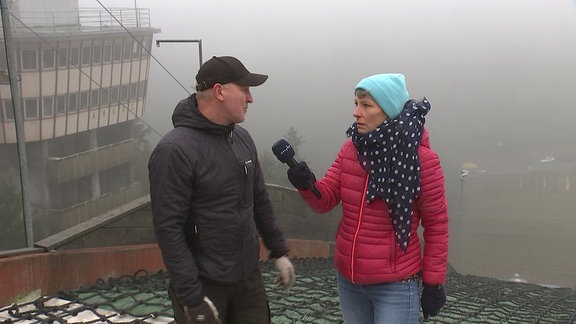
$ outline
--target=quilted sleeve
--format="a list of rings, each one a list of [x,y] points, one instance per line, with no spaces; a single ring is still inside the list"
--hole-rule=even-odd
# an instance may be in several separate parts
[[[421,151],[420,157],[421,161],[421,194],[417,202],[417,206],[423,228],[424,247],[423,262],[423,282],[429,284],[445,284],[448,259],[449,233],[449,221],[447,201],[445,191],[444,174],[437,154],[427,147]]]

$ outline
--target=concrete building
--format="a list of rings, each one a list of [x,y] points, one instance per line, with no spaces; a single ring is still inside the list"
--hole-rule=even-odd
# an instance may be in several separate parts
[[[92,9],[79,9],[77,0],[19,0],[7,2],[11,18],[11,29],[17,73],[19,79],[22,114],[31,191],[30,203],[33,216],[35,240],[48,236],[147,194],[138,171],[142,166],[142,144],[137,121],[145,112],[146,93],[151,59],[150,51],[154,34],[161,30],[151,27],[150,10],[140,8]],[[7,77],[7,59],[6,46],[0,48],[0,79],[4,80],[0,86],[0,171],[3,178],[15,183],[18,172],[16,124],[10,87]]]

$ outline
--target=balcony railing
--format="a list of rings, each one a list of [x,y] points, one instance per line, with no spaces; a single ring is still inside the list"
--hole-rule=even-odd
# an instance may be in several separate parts
[[[133,160],[136,156],[138,148],[138,140],[134,139],[129,139],[123,141],[94,149],[89,151],[83,152],[60,158],[56,157],[50,157],[48,164],[48,175],[51,181],[55,183],[62,183],[74,179],[93,174],[99,171],[123,164]]]
[[[16,11],[12,13],[17,17],[13,21],[12,26],[13,32],[17,35],[30,33],[31,30],[35,33],[56,33],[108,31],[116,29],[131,28],[151,28],[150,11],[146,8],[111,8],[107,10],[94,8],[85,8],[69,11]]]
[[[51,210],[50,221],[45,228],[42,228],[43,233],[38,234],[50,235],[62,231],[98,216],[106,214],[108,212],[146,195],[145,190],[146,188],[142,182],[136,182],[121,188],[115,191],[81,203],[73,206],[64,210]]]

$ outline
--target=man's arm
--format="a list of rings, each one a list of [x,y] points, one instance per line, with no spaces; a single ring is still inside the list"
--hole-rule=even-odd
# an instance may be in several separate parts
[[[193,256],[187,244],[186,235],[186,227],[191,210],[191,198],[193,193],[192,182],[193,174],[190,169],[190,164],[179,147],[171,143],[160,143],[153,152],[148,165],[149,169],[150,191],[154,231],[167,269],[178,300],[182,305],[197,305],[202,302],[204,295],[202,291],[202,286],[198,279],[198,270],[195,264]]]

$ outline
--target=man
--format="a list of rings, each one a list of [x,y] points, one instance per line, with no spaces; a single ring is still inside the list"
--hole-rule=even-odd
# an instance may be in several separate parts
[[[259,233],[279,271],[278,283],[288,290],[295,281],[294,267],[287,256],[288,248],[281,231],[275,221],[272,205],[267,194],[257,156],[255,144],[247,131],[236,123],[244,122],[249,103],[254,102],[249,87],[263,84],[269,76],[249,72],[239,60],[230,56],[215,56],[201,66],[196,77],[196,93],[178,103],[172,117],[174,128],[161,139],[151,156],[149,163],[150,195],[155,233],[170,279],[169,295],[172,301],[175,318],[178,323],[220,323],[219,318],[225,323],[270,323],[270,317],[265,288],[259,266]]]

